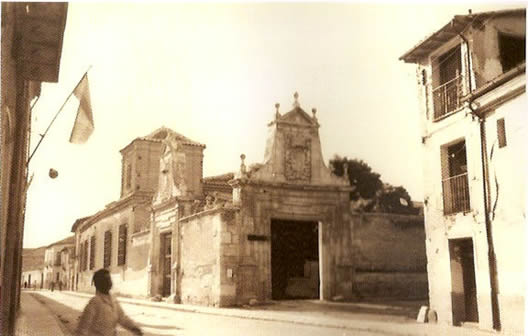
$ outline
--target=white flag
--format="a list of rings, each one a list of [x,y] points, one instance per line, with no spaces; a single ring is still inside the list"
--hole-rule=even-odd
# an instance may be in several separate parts
[[[89,87],[87,73],[86,73],[81,80],[73,92],[80,102],[70,138],[69,142],[80,144],[85,143],[93,132],[94,128],[94,124],[91,104]]]

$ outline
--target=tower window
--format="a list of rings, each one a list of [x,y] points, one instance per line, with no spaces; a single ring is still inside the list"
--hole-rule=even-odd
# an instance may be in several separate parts
[[[125,177],[126,183],[126,188],[127,190],[131,188],[132,171],[132,167],[131,164],[127,164],[126,167],[126,173]]]

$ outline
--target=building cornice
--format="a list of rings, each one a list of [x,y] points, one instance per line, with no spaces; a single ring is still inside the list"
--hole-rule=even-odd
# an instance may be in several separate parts
[[[130,195],[115,202],[113,202],[107,205],[106,208],[98,212],[79,225],[78,229],[83,232],[91,226],[96,223],[102,219],[107,217],[123,209],[133,205],[142,204],[140,205],[147,204],[151,202],[153,193],[151,192],[139,193],[137,192]]]
[[[481,115],[493,109],[507,101],[524,92],[526,87],[526,78],[525,69],[526,65],[525,63],[505,73],[481,87],[463,99],[469,102],[471,109],[477,111]]]
[[[294,190],[305,191],[328,192],[349,192],[354,191],[355,187],[348,185],[316,185],[296,184],[284,182],[273,182],[260,180],[256,180],[244,178],[237,178],[229,181],[229,185],[234,188],[247,186],[258,187],[263,186],[276,189],[281,189]]]

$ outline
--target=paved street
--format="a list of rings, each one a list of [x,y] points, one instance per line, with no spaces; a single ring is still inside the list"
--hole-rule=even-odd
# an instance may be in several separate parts
[[[132,304],[122,303],[122,307],[129,316],[139,323],[146,335],[227,335],[231,336],[240,335],[305,335],[352,336],[381,335],[376,332],[364,332],[356,330],[347,330],[340,328],[319,327],[292,323],[269,321],[260,321],[256,320],[204,314],[182,312],[154,307],[141,306]],[[88,302],[88,298],[79,297],[57,292],[42,291],[32,293],[26,292],[22,295],[31,295],[39,302],[45,305],[61,322],[65,334],[71,334],[75,328],[81,311]],[[120,327],[118,335],[130,335],[127,331]]]

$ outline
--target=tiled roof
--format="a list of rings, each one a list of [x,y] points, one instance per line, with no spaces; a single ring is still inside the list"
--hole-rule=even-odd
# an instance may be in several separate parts
[[[198,142],[192,140],[186,137],[181,134],[176,132],[169,128],[163,126],[158,129],[154,131],[146,136],[138,138],[141,139],[146,140],[161,141],[167,138],[168,134],[175,138],[179,140],[183,143],[187,145],[192,145],[196,146],[205,147],[205,145]]]
[[[207,177],[206,176],[203,180],[204,183],[221,184],[226,184],[228,181],[233,179],[234,177],[234,173],[227,173],[225,174]]]
[[[458,35],[466,29],[469,24],[476,23],[481,23],[488,19],[498,16],[526,14],[526,9],[522,8],[514,9],[484,12],[464,15],[455,15],[452,20],[445,25],[440,29],[424,39],[404,54],[399,59],[409,63],[414,63],[427,56],[433,51],[443,44],[447,42],[452,38]]]
[[[192,140],[186,137],[181,134],[176,132],[169,128],[163,126],[145,136],[137,137],[124,147],[121,151],[122,152],[137,140],[144,141],[156,142],[161,143],[170,135],[180,141],[183,145],[196,146],[205,148],[206,146],[198,142]]]
[[[53,243],[47,246],[47,248],[49,248],[56,245],[69,244],[74,244],[74,236],[70,236],[66,238],[59,241]]]

